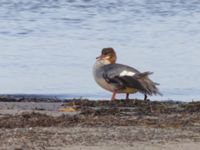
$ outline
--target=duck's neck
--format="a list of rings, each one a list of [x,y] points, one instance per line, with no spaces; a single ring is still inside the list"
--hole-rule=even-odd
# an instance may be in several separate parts
[[[111,64],[111,62],[107,60],[97,60],[95,64],[97,67],[100,67]]]

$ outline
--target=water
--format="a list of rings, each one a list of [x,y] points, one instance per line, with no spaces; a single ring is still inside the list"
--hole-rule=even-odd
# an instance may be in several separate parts
[[[152,79],[161,84],[159,88],[165,96],[161,97],[154,97],[154,99],[199,100],[200,96],[200,58],[200,0],[129,0],[57,0],[0,0],[0,7],[0,94],[63,94],[68,97],[103,98],[110,98],[110,93],[103,90],[94,82],[92,75],[92,67],[96,57],[100,54],[101,49],[105,47],[112,47],[116,49],[118,56],[118,62],[130,65],[141,71],[153,71]],[[133,95],[132,97],[140,97],[140,95]]]

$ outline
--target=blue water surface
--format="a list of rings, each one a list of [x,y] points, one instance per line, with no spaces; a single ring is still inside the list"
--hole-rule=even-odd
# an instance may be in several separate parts
[[[157,96],[152,99],[164,100],[200,100],[200,0],[100,0],[13,0],[0,0],[0,94],[63,94],[69,97],[80,97],[100,99],[105,98],[110,98],[110,93],[103,90],[94,82],[92,74],[92,67],[102,48],[107,47],[113,47],[117,51],[119,63],[127,64],[136,68],[141,71],[153,71],[152,79],[160,83],[159,87],[164,96]],[[142,97],[142,95],[138,94],[131,97]]]

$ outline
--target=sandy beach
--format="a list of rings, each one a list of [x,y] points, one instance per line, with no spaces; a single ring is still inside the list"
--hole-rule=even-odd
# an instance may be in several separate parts
[[[119,100],[115,102],[105,101],[77,100],[67,100],[63,101],[47,100],[25,100],[27,99],[20,100],[4,98],[1,98],[0,105],[0,149],[21,150],[31,149],[64,150],[69,149],[73,150],[88,149],[100,150],[101,149],[112,150],[116,149],[133,150],[174,150],[172,149],[181,150],[197,150],[200,146],[200,102],[195,102],[186,103],[180,102],[175,102],[171,101],[167,102],[160,102],[152,101],[145,102],[142,100]]]

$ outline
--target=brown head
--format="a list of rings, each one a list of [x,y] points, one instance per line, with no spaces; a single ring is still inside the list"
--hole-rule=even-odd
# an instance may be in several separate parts
[[[103,48],[101,54],[101,56],[97,57],[97,59],[102,60],[106,60],[110,62],[110,64],[114,64],[116,61],[117,57],[115,52],[113,48],[109,47],[110,48]]]

